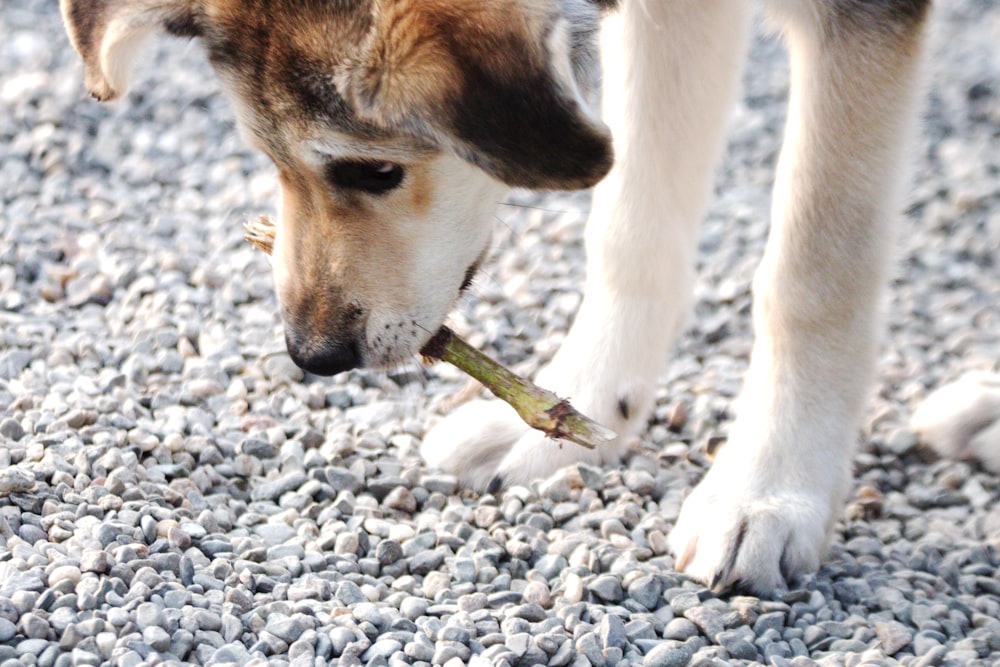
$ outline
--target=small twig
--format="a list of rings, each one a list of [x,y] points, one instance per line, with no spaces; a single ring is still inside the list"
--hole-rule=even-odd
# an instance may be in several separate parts
[[[511,405],[526,424],[545,433],[551,438],[569,440],[591,449],[615,440],[615,433],[575,410],[566,399],[562,399],[552,392],[539,387],[513,373],[464,341],[444,325],[421,350],[421,354],[432,359],[439,359],[452,364],[478,380],[497,397]]]
[[[256,248],[263,251],[268,255],[272,254],[274,241],[276,230],[275,223],[269,216],[261,215],[255,220],[248,220],[244,224],[245,239]]]

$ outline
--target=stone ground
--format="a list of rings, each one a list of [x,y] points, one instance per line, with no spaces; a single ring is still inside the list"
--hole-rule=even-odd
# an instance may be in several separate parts
[[[924,131],[915,154],[914,185],[902,227],[878,383],[856,461],[858,485],[821,572],[778,600],[716,596],[674,572],[663,545],[685,491],[704,473],[708,441],[724,435],[749,349],[749,281],[761,252],[787,86],[784,55],[777,41],[762,36],[755,45],[714,206],[704,227],[696,315],[661,386],[655,419],[628,463],[604,470],[580,466],[500,497],[462,492],[449,475],[423,467],[417,454],[421,438],[464,379],[449,367],[412,365],[393,372],[353,372],[330,380],[302,375],[285,356],[267,260],[242,242],[241,221],[274,208],[274,170],[235,136],[231,113],[196,44],[162,40],[140,58],[132,92],[110,107],[84,96],[81,67],[64,38],[54,0],[5,0],[0,17],[0,652],[0,666],[137,664],[459,665],[994,664],[1000,659],[1000,482],[973,463],[937,460],[917,449],[907,419],[929,389],[970,369],[998,369],[1000,320],[1000,6],[987,0],[958,0],[937,6]],[[586,194],[516,195],[498,209],[497,250],[452,318],[457,330],[504,362],[530,372],[556,350],[579,300]]]

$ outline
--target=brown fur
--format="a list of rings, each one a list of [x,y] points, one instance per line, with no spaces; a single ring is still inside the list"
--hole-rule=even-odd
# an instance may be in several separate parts
[[[549,72],[543,47],[553,16],[544,0],[372,0],[356,3],[237,0],[144,0],[128,3],[123,0],[62,0],[63,13],[72,41],[86,64],[88,90],[101,101],[120,96],[124,85],[103,68],[103,54],[115,36],[107,30],[114,22],[133,30],[156,26],[176,34],[202,37],[213,63],[254,117],[245,119],[276,162],[284,158],[287,140],[319,121],[365,137],[385,133],[429,140],[468,159],[509,184],[537,188],[577,188],[592,185],[606,173],[612,162],[610,138],[604,128],[587,117]]]
[[[327,351],[367,346],[371,354],[359,353],[358,363],[384,364],[413,352],[427,328],[437,328],[444,313],[443,295],[457,295],[484,252],[487,236],[476,228],[474,242],[442,239],[433,243],[450,247],[452,266],[418,266],[430,253],[410,246],[426,238],[429,224],[455,229],[456,220],[431,220],[441,212],[464,220],[479,203],[466,203],[464,213],[439,194],[457,179],[470,195],[490,197],[503,184],[538,188],[576,188],[592,185],[609,170],[613,158],[607,129],[583,111],[575,83],[559,79],[567,67],[557,60],[588,43],[586,4],[571,35],[556,2],[580,0],[229,0],[60,0],[68,31],[85,64],[87,88],[101,101],[124,93],[128,57],[144,34],[155,29],[200,40],[232,100],[246,137],[272,159],[279,170],[283,204],[275,251],[276,278],[291,351],[304,366]],[[336,179],[338,164],[401,165],[402,185],[385,192],[368,192]],[[384,341],[371,329],[388,319],[403,329]],[[440,284],[431,289],[413,289],[428,270]],[[561,41],[554,47],[549,41],[554,32]]]

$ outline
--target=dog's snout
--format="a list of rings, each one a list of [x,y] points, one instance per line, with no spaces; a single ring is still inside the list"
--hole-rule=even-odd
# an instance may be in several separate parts
[[[286,332],[286,345],[290,356],[296,365],[309,373],[326,376],[333,375],[362,366],[362,359],[357,342],[353,340],[340,340],[336,341],[324,340],[319,342],[306,340],[290,332]]]

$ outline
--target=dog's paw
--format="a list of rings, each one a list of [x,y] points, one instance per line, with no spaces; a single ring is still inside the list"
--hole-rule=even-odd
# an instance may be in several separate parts
[[[938,389],[929,395],[911,417],[911,427],[918,436],[921,442],[931,447],[943,456],[953,458],[975,458],[991,471],[1000,473],[1000,374],[983,372],[970,372],[954,382]]]
[[[429,431],[424,437],[420,451],[422,457],[429,466],[441,469],[455,474],[464,486],[480,491],[489,489],[502,462],[515,444],[531,430],[510,406],[500,400],[475,400],[458,407]]]
[[[426,435],[421,451],[427,463],[454,473],[465,486],[493,491],[547,477],[560,468],[580,462],[603,464],[618,461],[625,445],[645,426],[654,402],[656,378],[665,357],[661,349],[650,342],[651,333],[636,322],[635,313],[644,311],[627,300],[610,305],[598,299],[584,303],[571,330],[552,361],[539,372],[535,382],[540,386],[571,402],[576,410],[618,434],[617,440],[592,451],[573,443],[554,440],[526,426],[509,406],[498,401],[480,401],[464,405],[445,418]]]
[[[839,497],[824,480],[811,484],[788,471],[754,469],[753,465],[735,457],[725,458],[725,449],[733,444],[725,445],[717,461],[683,504],[679,518],[668,539],[668,544],[676,559],[676,568],[717,591],[735,590],[765,596],[781,593],[802,576],[816,570],[826,550]]]
[[[578,463],[585,463],[598,466],[617,462],[621,457],[621,439],[594,449],[587,449],[573,442],[553,439],[538,431],[532,429],[525,433],[512,447],[498,467],[489,487],[493,491],[517,485],[525,486],[534,480],[545,479],[560,469]]]
[[[577,463],[604,464],[619,461],[624,446],[645,422],[652,399],[651,391],[644,391],[632,383],[596,382],[584,370],[576,369],[571,373],[561,373],[558,366],[551,365],[539,374],[538,384],[569,400],[578,411],[619,434],[616,440],[592,450],[571,442],[552,439],[526,425],[511,407],[499,400],[480,400],[462,405],[438,423],[424,438],[420,451],[427,464],[454,473],[463,485],[477,490],[495,492],[516,484],[525,485],[534,480],[546,478],[559,469]],[[608,387],[619,390],[606,391]]]
[[[525,424],[511,407],[499,400],[478,400],[460,406],[434,427],[424,438],[420,452],[427,465],[454,473],[463,485],[476,490],[494,493],[514,485],[526,485],[534,480],[546,478],[559,469],[577,463],[602,464],[618,461],[621,453],[621,438],[592,450],[572,442],[553,439]],[[589,416],[596,413],[580,409]]]

